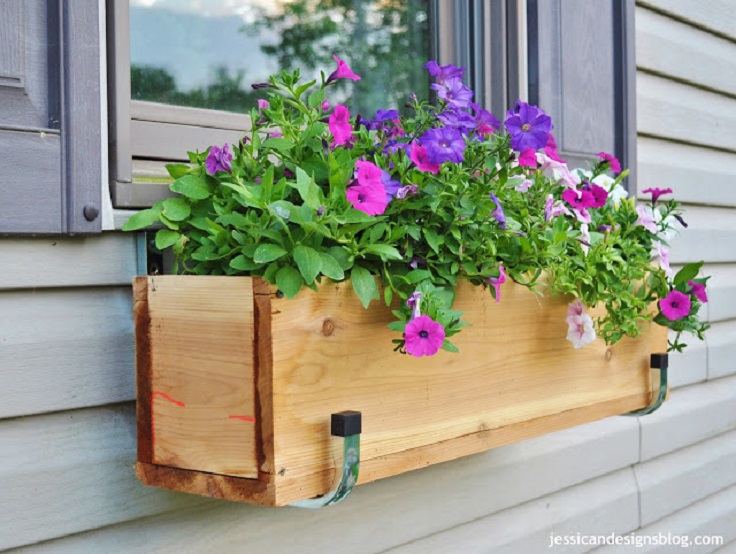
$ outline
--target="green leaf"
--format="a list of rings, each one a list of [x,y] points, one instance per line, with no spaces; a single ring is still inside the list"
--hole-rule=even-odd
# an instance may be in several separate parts
[[[383,261],[394,260],[398,261],[403,259],[402,255],[399,252],[395,247],[389,245],[381,244],[372,244],[365,247],[365,252],[368,253],[379,255]]]
[[[163,201],[163,215],[172,221],[182,221],[188,218],[191,213],[191,209],[188,203],[183,198],[168,198]]]
[[[269,243],[258,245],[253,256],[253,261],[257,263],[267,263],[277,259],[283,256],[287,253],[284,249],[277,245]]]
[[[190,173],[192,167],[186,164],[168,164],[165,166],[170,176],[175,179],[178,179]]]
[[[308,246],[298,245],[294,248],[293,257],[306,284],[312,283],[319,273],[322,268],[322,259],[319,253]]]
[[[458,353],[459,349],[450,341],[446,339],[444,341],[443,339],[442,349],[453,353]]]
[[[350,209],[345,215],[345,223],[371,223],[375,222],[376,218],[356,209]]]
[[[232,212],[230,213],[226,213],[216,218],[216,222],[224,226],[230,226],[235,227],[241,229],[245,229],[249,227],[250,223],[247,218],[243,214],[236,212]]]
[[[356,264],[351,271],[351,280],[355,291],[364,307],[367,308],[371,301],[371,300],[379,298],[379,294],[375,279],[368,270]]]
[[[427,243],[432,249],[435,253],[439,253],[439,240],[437,234],[434,230],[426,227],[423,231]]]
[[[703,264],[703,261],[695,263],[689,263],[682,267],[675,276],[673,282],[675,286],[687,284],[686,283],[696,277],[700,269]]]
[[[124,231],[132,231],[148,227],[154,223],[159,221],[159,217],[161,213],[161,205],[157,205],[151,208],[143,210],[135,214],[128,219],[121,229]]]
[[[251,259],[243,255],[239,255],[230,261],[229,265],[234,269],[241,271],[250,271],[261,268],[263,264],[256,263]]]
[[[300,290],[303,284],[303,280],[299,271],[295,268],[291,266],[284,266],[277,271],[276,276],[276,283],[279,288],[287,298],[293,298]]]
[[[155,240],[155,244],[158,249],[162,250],[171,246],[177,242],[181,236],[178,232],[167,229],[161,229],[156,233]]]
[[[344,279],[344,270],[332,255],[324,252],[320,254],[322,262],[321,273],[334,281],[340,281]]]
[[[315,210],[319,208],[321,204],[320,195],[320,190],[314,181],[312,177],[307,174],[302,168],[298,167],[296,169],[296,187],[302,199],[306,205]]]
[[[179,178],[172,183],[169,188],[174,192],[181,194],[186,197],[196,200],[202,200],[208,198],[211,194],[210,190],[207,184],[202,178],[188,174]]]
[[[347,270],[352,267],[353,263],[350,259],[350,252],[344,248],[337,246],[333,246],[328,249],[327,253],[336,260],[338,264],[343,270]]]
[[[404,277],[409,284],[415,284],[426,279],[431,278],[431,271],[425,270],[415,269],[406,274]]]
[[[282,152],[287,152],[294,147],[294,142],[290,140],[283,138],[277,138],[266,139],[263,143],[263,147],[270,148],[277,151]]]

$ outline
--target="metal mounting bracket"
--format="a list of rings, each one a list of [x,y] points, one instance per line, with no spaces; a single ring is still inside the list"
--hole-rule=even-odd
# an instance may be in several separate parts
[[[658,391],[656,396],[651,403],[647,407],[621,415],[632,416],[637,416],[648,415],[658,410],[665,400],[668,389],[668,354],[664,353],[658,353],[656,354],[651,354],[650,367],[658,369],[660,375]]]

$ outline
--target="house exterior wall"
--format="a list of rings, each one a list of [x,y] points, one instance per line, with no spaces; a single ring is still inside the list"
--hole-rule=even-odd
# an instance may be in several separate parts
[[[0,550],[21,547],[30,552],[348,552],[537,552],[547,549],[553,534],[721,535],[725,552],[736,548],[736,216],[736,10],[729,1],[649,0],[636,8],[639,189],[670,185],[687,204],[690,228],[678,238],[673,255],[677,264],[705,258],[704,273],[712,275],[707,316],[713,326],[705,343],[692,343],[685,355],[672,357],[670,401],[657,413],[641,418],[615,417],[359,487],[346,502],[323,510],[269,509],[200,498],[141,486],[134,477],[135,446],[134,379],[130,281],[138,271],[134,236],[108,233],[96,238],[0,239],[0,461]],[[590,547],[574,546],[567,551],[588,551]],[[713,546],[688,551],[716,551]]]

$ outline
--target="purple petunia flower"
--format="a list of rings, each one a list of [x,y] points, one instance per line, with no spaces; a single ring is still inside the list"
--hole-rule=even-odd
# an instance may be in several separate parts
[[[656,188],[651,188],[641,191],[646,194],[647,193],[652,193],[652,204],[656,203],[660,196],[667,194],[670,194],[674,191],[670,188],[661,189],[654,187]]]
[[[437,118],[445,124],[458,129],[465,134],[468,133],[476,128],[476,118],[470,114],[464,111],[459,111],[448,109],[437,115]]]
[[[392,179],[390,173],[382,169],[381,181],[386,191],[386,200],[389,204],[395,195],[396,196],[401,186],[400,182]]]
[[[491,214],[499,224],[502,230],[507,230],[505,215],[501,204],[499,200],[493,193],[489,193],[491,200],[495,203],[496,207],[491,213]]]
[[[430,86],[437,91],[437,96],[446,101],[451,108],[469,108],[473,98],[473,91],[466,87],[458,77],[446,80],[443,84],[434,84]]]
[[[685,294],[676,290],[672,290],[667,296],[659,301],[659,306],[662,313],[668,320],[675,321],[681,319],[689,315],[691,307],[691,299]]]
[[[346,62],[339,58],[335,55],[333,55],[333,58],[337,64],[337,68],[327,79],[326,83],[329,83],[337,79],[343,79],[341,78],[350,79],[356,81],[361,79],[361,77],[354,73],[350,68]]]
[[[621,167],[620,163],[618,159],[612,155],[605,152],[601,152],[597,154],[603,163],[608,163],[611,170],[614,174],[621,173]]]
[[[438,84],[443,84],[448,80],[455,78],[461,79],[465,68],[457,67],[451,64],[441,66],[435,61],[428,61],[423,68],[427,69],[430,75],[435,78]]]
[[[400,199],[404,199],[408,196],[414,196],[418,194],[418,185],[414,184],[412,184],[401,187],[396,194],[396,197]]]
[[[517,101],[515,111],[509,111],[505,122],[505,126],[511,137],[511,146],[513,150],[521,152],[529,148],[537,150],[546,146],[549,134],[553,127],[550,117],[542,110],[535,106],[533,106],[521,101]]]
[[[477,104],[471,102],[471,107],[475,113],[475,121],[476,125],[475,130],[479,135],[484,136],[491,134],[499,129],[501,125],[499,121],[494,117],[492,113],[482,108]]]
[[[445,331],[443,326],[426,315],[423,315],[411,320],[406,326],[404,334],[405,344],[405,348],[408,353],[416,357],[429,356],[434,355],[442,346],[445,336]]]
[[[490,285],[494,287],[495,297],[495,302],[500,302],[500,286],[507,281],[507,277],[504,266],[500,264],[499,269],[499,277],[489,277],[485,279]]]
[[[421,145],[427,148],[427,157],[430,163],[435,164],[439,164],[449,161],[456,163],[460,163],[464,161],[464,153],[466,145],[462,135],[459,130],[449,127],[428,129],[420,139]]]
[[[690,288],[690,293],[703,303],[707,303],[708,299],[705,286],[704,284],[698,283],[690,279],[687,284]]]
[[[225,144],[222,148],[215,146],[211,146],[206,160],[206,169],[209,174],[214,175],[217,171],[221,171],[231,173],[232,169],[231,167],[232,155],[229,151],[229,144]]]
[[[406,302],[408,307],[412,308],[412,312],[411,319],[415,319],[421,315],[420,311],[421,305],[422,294],[420,291],[416,291],[410,295]]]

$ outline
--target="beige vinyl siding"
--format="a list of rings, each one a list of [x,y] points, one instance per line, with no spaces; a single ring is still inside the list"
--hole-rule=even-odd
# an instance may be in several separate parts
[[[706,318],[714,324],[705,343],[692,342],[686,354],[671,358],[671,398],[659,412],[643,418],[615,417],[359,487],[344,503],[322,510],[270,509],[210,500],[141,486],[134,477],[135,431],[130,279],[137,269],[134,237],[110,233],[94,239],[0,239],[0,306],[5,317],[0,325],[0,468],[0,549],[25,546],[25,552],[210,552],[299,553],[344,551],[352,553],[547,552],[550,533],[722,535],[727,546],[687,550],[695,552],[736,552],[736,186],[736,7],[730,0],[648,0],[637,7],[638,114],[639,130],[638,156],[639,188],[671,186],[687,205],[690,227],[675,241],[674,261],[679,264],[705,258],[704,273],[712,275]]]

